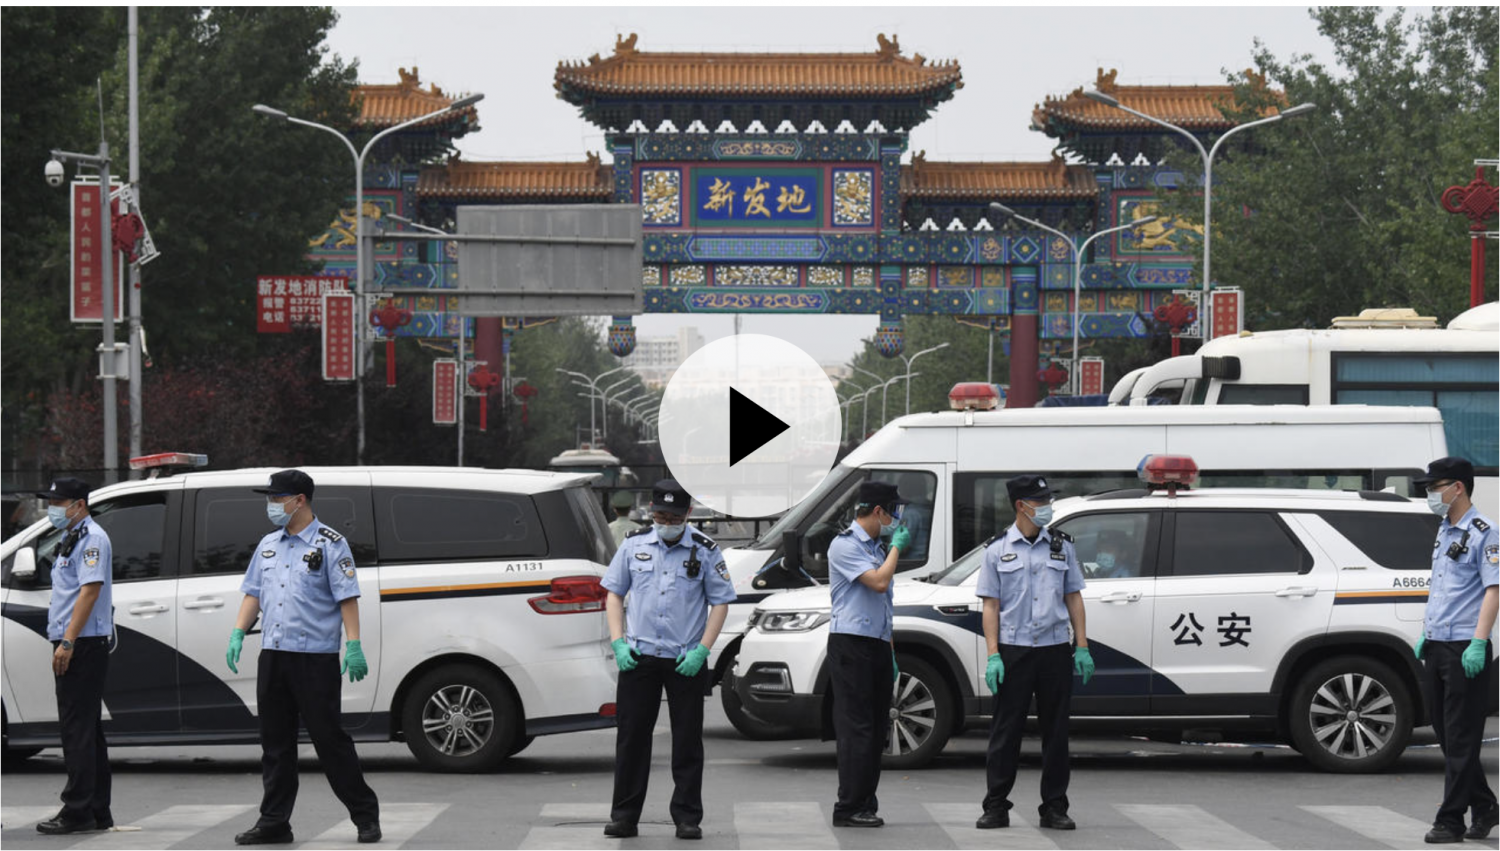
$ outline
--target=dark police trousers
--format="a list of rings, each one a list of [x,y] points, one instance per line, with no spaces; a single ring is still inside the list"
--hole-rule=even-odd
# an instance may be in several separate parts
[[[357,827],[379,821],[378,797],[365,782],[352,739],[341,727],[340,689],[342,685],[338,653],[302,653],[263,649],[259,655],[257,693],[264,793],[257,827],[278,829],[289,824],[298,791],[298,719],[300,714],[334,795],[345,805]]]
[[[108,672],[109,654],[108,637],[80,637],[74,643],[74,652],[66,672],[54,681],[67,782],[61,796],[65,818],[72,820],[100,819],[111,820],[112,777],[102,725],[102,699]]]
[[[1496,793],[1489,786],[1481,760],[1481,746],[1489,701],[1495,687],[1493,659],[1487,659],[1485,669],[1472,679],[1465,676],[1461,662],[1462,653],[1471,643],[1467,640],[1454,642],[1429,640],[1424,645],[1425,668],[1424,687],[1433,728],[1444,755],[1446,768],[1443,799],[1434,822],[1462,831],[1465,825],[1465,812],[1471,810],[1475,816],[1487,813],[1497,805]]]
[[[984,812],[1012,807],[1009,797],[1016,779],[1022,738],[1032,697],[1035,695],[1043,758],[1040,789],[1042,803],[1038,812],[1050,809],[1066,814],[1069,805],[1066,793],[1070,779],[1068,730],[1073,670],[1072,647],[1068,644],[1033,647],[1000,644],[999,650],[1004,667],[1004,678],[992,700],[992,717],[986,762],[988,790],[983,802]]]
[[[709,670],[706,664],[693,678],[677,674],[675,659],[637,655],[638,665],[632,671],[619,671],[616,700],[617,722],[616,767],[610,820],[634,824],[638,822],[643,808],[649,779],[654,728],[659,714],[664,689],[667,697],[672,741],[671,769],[675,786],[668,810],[677,824],[699,825],[703,817],[702,790],[704,751],[702,737],[705,695]]]
[[[892,645],[884,639],[830,632],[827,648],[839,782],[838,797],[832,815],[837,820],[865,812],[877,813],[879,805],[877,794],[881,770],[881,757],[886,746],[893,687]]]

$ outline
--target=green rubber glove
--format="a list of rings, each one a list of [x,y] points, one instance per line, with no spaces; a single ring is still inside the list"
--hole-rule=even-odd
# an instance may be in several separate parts
[[[1424,654],[1425,636],[1419,636],[1414,647],[1414,654],[1416,659],[1423,660]]]
[[[631,649],[624,637],[613,641],[611,645],[614,653],[617,666],[620,671],[629,671],[637,668],[638,662],[631,653]]]
[[[895,652],[893,647],[892,652],[893,682],[898,683],[899,681],[900,671],[897,662]]]
[[[890,543],[892,547],[899,550],[902,557],[908,552],[910,546],[912,535],[911,530],[905,526],[897,526],[892,534]]]
[[[700,643],[685,653],[678,656],[676,670],[678,674],[688,677],[696,676],[700,672],[709,656],[710,651]]]
[[[1463,652],[1461,657],[1461,661],[1466,677],[1471,679],[1477,677],[1484,669],[1488,656],[1488,640],[1475,638]]]
[[[1083,684],[1086,685],[1095,672],[1095,664],[1088,648],[1084,646],[1075,648],[1074,659],[1075,673],[1081,675]]]
[[[368,674],[369,668],[362,651],[360,640],[355,639],[346,641],[346,647],[345,658],[341,670],[341,674],[347,672],[352,683],[361,680]]]
[[[237,664],[240,659],[245,632],[242,629],[236,628],[232,630],[226,655],[226,661],[230,670],[237,674]]]
[[[1004,666],[1000,655],[996,652],[988,657],[987,667],[985,677],[985,682],[992,694],[997,693],[999,686],[1003,681],[1004,673]]]

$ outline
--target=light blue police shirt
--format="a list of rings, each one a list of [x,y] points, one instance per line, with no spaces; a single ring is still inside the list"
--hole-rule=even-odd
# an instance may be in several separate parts
[[[1034,542],[1028,542],[1014,524],[987,546],[977,582],[976,596],[1000,600],[999,644],[1037,647],[1067,643],[1070,639],[1068,614],[1064,600],[1065,594],[1082,591],[1085,583],[1072,541],[1059,533],[1060,545],[1055,552],[1053,533],[1043,528]]]
[[[107,533],[88,516],[67,531],[64,536],[77,531],[80,535],[68,557],[56,556],[52,567],[48,622],[48,640],[57,641],[64,639],[73,615],[76,602],[84,585],[97,583],[101,585],[99,593],[78,637],[110,636],[113,627],[112,606],[112,546]]]
[[[1500,543],[1494,523],[1472,507],[1454,525],[1445,517],[1440,525],[1433,550],[1433,564],[1424,621],[1424,635],[1429,641],[1468,641],[1474,638],[1484,590],[1500,583],[1496,573],[1500,570]],[[1448,555],[1450,548],[1462,542],[1467,533],[1466,551],[1452,558]]]
[[[343,535],[314,518],[302,531],[294,535],[282,528],[267,535],[258,544],[240,588],[241,592],[260,599],[262,649],[310,653],[338,653],[342,626],[340,602],[361,596],[351,549]]]
[[[626,608],[625,639],[639,654],[673,659],[699,645],[705,632],[709,606],[732,603],[737,597],[724,559],[713,540],[689,525],[680,539],[669,545],[659,539],[654,526],[647,526],[626,536],[611,562],[601,583],[605,589],[622,597],[631,594]],[[689,575],[688,562],[695,557],[699,564],[695,577]]]
[[[829,544],[828,555],[832,608],[830,632],[874,638],[889,641],[892,637],[894,582],[883,592],[875,591],[859,581],[861,575],[882,565],[887,554],[878,540],[867,534],[855,520]]]

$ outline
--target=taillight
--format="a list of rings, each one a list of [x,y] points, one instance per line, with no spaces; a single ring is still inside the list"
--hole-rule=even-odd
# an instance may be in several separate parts
[[[551,581],[549,594],[528,599],[532,608],[539,613],[546,615],[604,611],[607,593],[597,576],[571,576],[557,578]]]
[[[598,715],[602,717],[617,717],[617,707],[615,703],[606,703],[601,705],[598,711]]]

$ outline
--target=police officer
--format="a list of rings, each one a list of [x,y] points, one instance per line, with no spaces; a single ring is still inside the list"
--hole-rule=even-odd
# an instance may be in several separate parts
[[[1494,663],[1488,641],[1497,617],[1497,564],[1500,560],[1500,543],[1493,520],[1480,514],[1471,503],[1474,474],[1472,463],[1462,458],[1444,457],[1430,463],[1427,473],[1414,481],[1426,490],[1429,508],[1442,518],[1434,546],[1428,599],[1422,633],[1415,646],[1415,656],[1425,662],[1424,687],[1433,728],[1444,755],[1446,767],[1443,797],[1431,830],[1424,836],[1427,843],[1459,842],[1463,839],[1485,839],[1497,823],[1497,796],[1488,783],[1481,760],[1481,747],[1488,704],[1494,692]],[[1472,823],[1465,832],[1464,812],[1472,812]]]
[[[253,490],[267,495],[267,517],[279,529],[265,536],[257,545],[240,588],[244,595],[225,659],[230,669],[236,672],[246,632],[261,615],[261,648],[257,674],[257,696],[264,791],[257,824],[234,838],[241,845],[293,842],[290,820],[298,789],[298,718],[306,728],[331,788],[352,816],[360,843],[377,842],[381,837],[378,799],[365,781],[351,737],[340,726],[340,675],[346,671],[353,682],[369,673],[360,643],[359,586],[349,545],[338,531],[317,521],[311,508],[315,482],[301,470],[284,470],[271,475],[268,487]],[[344,667],[339,665],[338,646],[341,625],[346,636]]]
[[[633,500],[629,491],[618,491],[613,495],[611,503],[617,518],[608,524],[612,534],[617,548],[621,545],[628,534],[639,529],[640,525],[630,518],[630,511],[633,506]]]
[[[988,652],[986,684],[994,695],[987,759],[987,791],[976,829],[1009,827],[1010,794],[1016,779],[1022,734],[1034,695],[1043,753],[1039,826],[1068,831],[1077,826],[1067,814],[1069,705],[1072,689],[1072,674],[1079,673],[1086,685],[1095,668],[1087,645],[1082,590],[1085,584],[1071,539],[1065,533],[1050,531],[1053,493],[1041,475],[1021,475],[1007,481],[1007,494],[1016,516],[1015,523],[987,543],[976,592],[983,601],[982,623]],[[1069,624],[1076,647],[1070,646]]]
[[[896,485],[887,482],[865,481],[858,488],[855,520],[829,544],[828,557],[832,612],[827,651],[839,780],[838,798],[833,810],[832,825],[840,827],[882,827],[877,794],[894,680],[899,674],[893,645],[893,580],[900,553],[911,545],[911,530],[897,524],[905,501],[899,497]],[[885,536],[890,536],[889,550],[881,542]]]
[[[706,661],[736,595],[720,551],[710,538],[686,523],[692,497],[673,479],[656,482],[651,505],[653,524],[629,534],[616,552],[602,583],[607,592],[606,613],[618,670],[616,767],[611,814],[603,834],[615,837],[635,837],[648,785],[654,728],[665,689],[671,724],[674,792],[669,805],[678,839],[701,839],[704,699],[708,689]],[[630,593],[628,610],[622,599]]]
[[[63,807],[53,818],[39,823],[36,830],[45,834],[67,834],[111,828],[111,772],[102,724],[102,699],[108,671],[109,642],[113,627],[112,586],[112,550],[109,535],[89,516],[89,485],[76,478],[66,477],[55,480],[49,490],[36,494],[47,503],[47,517],[55,528],[66,530],[57,548],[52,568],[47,634],[54,647],[52,665],[67,782],[61,796]]]

